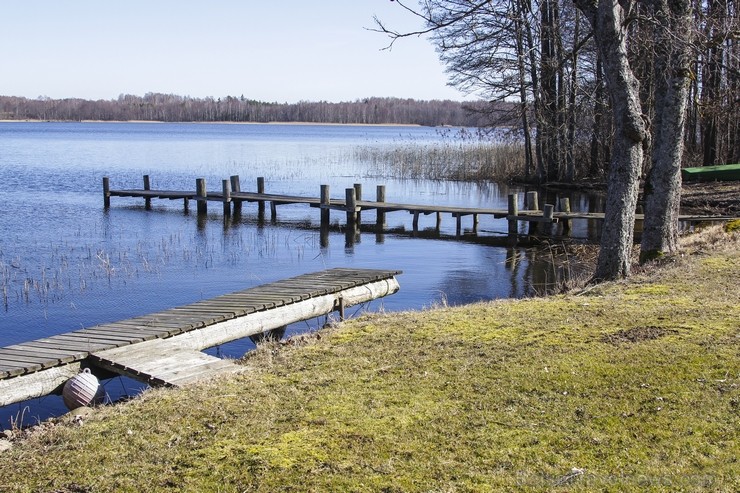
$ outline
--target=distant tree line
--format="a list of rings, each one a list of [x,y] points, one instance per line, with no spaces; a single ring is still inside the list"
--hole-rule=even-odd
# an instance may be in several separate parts
[[[244,97],[196,98],[172,94],[148,93],[143,96],[124,94],[113,100],[57,99],[42,97],[31,99],[22,97],[0,96],[0,119],[27,120],[79,121],[84,120],[120,121],[203,122],[298,122],[354,124],[414,124],[428,126],[456,126],[479,127],[491,121],[491,111],[502,116],[506,114],[512,105],[498,102],[493,108],[487,102],[475,102],[465,103],[448,100],[422,100],[374,97],[348,102],[333,103],[324,101],[316,102],[302,101],[295,103],[272,103],[253,100]]]

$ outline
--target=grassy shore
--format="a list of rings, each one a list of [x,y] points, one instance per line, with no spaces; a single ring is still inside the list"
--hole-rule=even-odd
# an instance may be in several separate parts
[[[0,491],[96,492],[101,491],[606,491],[739,491],[738,435],[740,358],[740,233],[712,233],[685,243],[684,254],[638,274],[628,281],[600,285],[566,295],[367,316],[285,344],[263,346],[245,359],[245,373],[183,390],[153,390],[132,401],[94,410],[88,415],[37,430],[0,455]]]

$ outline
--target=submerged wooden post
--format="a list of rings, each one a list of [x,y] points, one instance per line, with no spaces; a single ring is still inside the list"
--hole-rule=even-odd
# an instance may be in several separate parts
[[[103,184],[103,188],[104,208],[106,209],[110,208],[110,184],[109,177],[105,176],[102,180]]]
[[[518,231],[518,222],[516,218],[518,214],[518,194],[508,194],[508,230],[509,238],[511,242],[516,243]]]
[[[150,179],[149,175],[144,175],[143,178],[144,190],[149,191],[151,188],[150,183]],[[151,207],[151,197],[145,197],[145,209],[150,211]]]
[[[229,217],[231,214],[231,188],[229,180],[224,179],[222,182],[222,190],[223,212],[225,217]]]
[[[527,209],[531,211],[535,211],[539,210],[538,197],[538,193],[535,191],[529,191],[526,195],[526,201]],[[531,235],[536,233],[537,227],[537,222],[529,222],[529,234]]]
[[[239,175],[234,175],[230,177],[231,187],[231,191],[236,193],[241,192],[240,185],[240,179]],[[234,215],[238,217],[241,215],[242,209],[242,201],[237,199],[232,199]]]
[[[357,217],[355,188],[348,188],[345,190],[346,194],[345,195],[346,199],[345,203],[347,218],[347,222],[348,226],[356,227],[357,221]]]
[[[205,179],[203,178],[197,178],[196,181],[196,199],[198,202],[197,211],[199,215],[207,214],[207,195]]]
[[[258,218],[260,221],[264,221],[265,207],[264,200],[258,200]],[[257,177],[257,194],[265,194],[265,184],[264,177]]]
[[[386,215],[385,211],[380,209],[376,209],[376,228],[378,232],[382,232],[386,227]],[[386,199],[386,191],[384,185],[377,185],[376,190],[376,202],[380,203],[384,203]]]
[[[550,220],[543,223],[543,229],[546,234],[551,234],[552,230],[552,223],[554,211],[554,205],[550,204],[545,204],[543,208],[543,218]]]
[[[560,207],[560,211],[566,213],[570,213],[571,211],[569,197],[564,197],[559,200]],[[571,227],[571,223],[570,219],[565,219],[562,221],[563,229],[563,233],[566,234],[570,232]]]
[[[326,229],[328,231],[330,220],[330,198],[329,185],[320,185],[320,193],[321,227]]]
[[[362,199],[362,184],[356,182],[353,186],[355,191],[355,200],[357,201],[361,201]],[[361,211],[357,211],[356,216],[356,220],[358,228],[358,230],[361,226]]]

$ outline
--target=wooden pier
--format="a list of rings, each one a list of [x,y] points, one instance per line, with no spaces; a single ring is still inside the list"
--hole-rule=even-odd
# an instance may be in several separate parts
[[[386,230],[386,213],[402,211],[413,215],[412,226],[414,232],[418,232],[420,215],[436,215],[436,230],[439,232],[443,214],[450,214],[456,221],[456,236],[460,237],[462,233],[462,218],[472,216],[472,233],[477,233],[480,216],[491,216],[497,219],[505,219],[508,223],[508,238],[514,244],[518,235],[520,221],[529,223],[530,234],[536,229],[538,224],[550,225],[561,222],[564,233],[569,233],[572,220],[604,220],[604,213],[572,212],[568,198],[561,199],[558,204],[545,204],[540,208],[537,192],[527,192],[525,201],[526,209],[519,209],[519,194],[509,194],[507,209],[497,209],[386,202],[385,186],[379,184],[376,189],[376,200],[363,200],[361,183],[346,189],[344,199],[331,199],[329,185],[321,185],[319,196],[311,197],[265,193],[264,177],[257,178],[257,192],[241,191],[240,176],[231,176],[229,180],[222,180],[220,191],[207,191],[205,180],[201,178],[197,179],[195,189],[191,191],[152,190],[150,176],[144,175],[142,189],[111,189],[108,176],[103,178],[103,195],[105,208],[110,208],[110,197],[132,197],[145,199],[145,208],[150,209],[152,199],[182,200],[185,212],[189,210],[190,201],[196,201],[198,214],[207,214],[209,201],[222,204],[224,216],[229,218],[232,214],[241,215],[243,202],[258,203],[258,219],[263,220],[267,204],[269,204],[271,221],[277,221],[277,207],[286,204],[302,204],[321,209],[320,224],[323,231],[327,231],[330,223],[330,211],[340,211],[346,214],[347,231],[359,231],[362,211],[373,209],[376,213],[376,232],[381,233]],[[696,216],[680,215],[679,221],[725,221],[736,218],[725,216]],[[636,220],[643,220],[643,214],[636,214]]]
[[[204,349],[235,340],[279,330],[290,324],[336,312],[343,320],[345,308],[395,293],[399,288],[396,277],[401,271],[337,268],[315,273],[302,275],[151,314],[74,331],[0,348],[0,406],[53,393],[84,367],[91,367],[96,372],[110,372],[131,377],[153,385],[179,386],[240,368],[235,363],[202,353]]]

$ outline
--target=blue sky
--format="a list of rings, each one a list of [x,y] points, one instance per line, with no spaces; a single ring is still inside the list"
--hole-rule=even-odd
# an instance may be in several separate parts
[[[303,100],[347,101],[370,96],[463,100],[465,95],[446,85],[447,78],[432,45],[425,38],[408,38],[398,41],[390,52],[382,50],[389,42],[382,34],[369,31],[375,14],[396,29],[415,30],[422,27],[419,20],[388,0],[118,0],[3,0],[0,5],[3,20],[0,32],[0,94],[30,97],[112,99],[121,94],[172,93],[197,97],[234,95],[266,101],[291,102]]]

